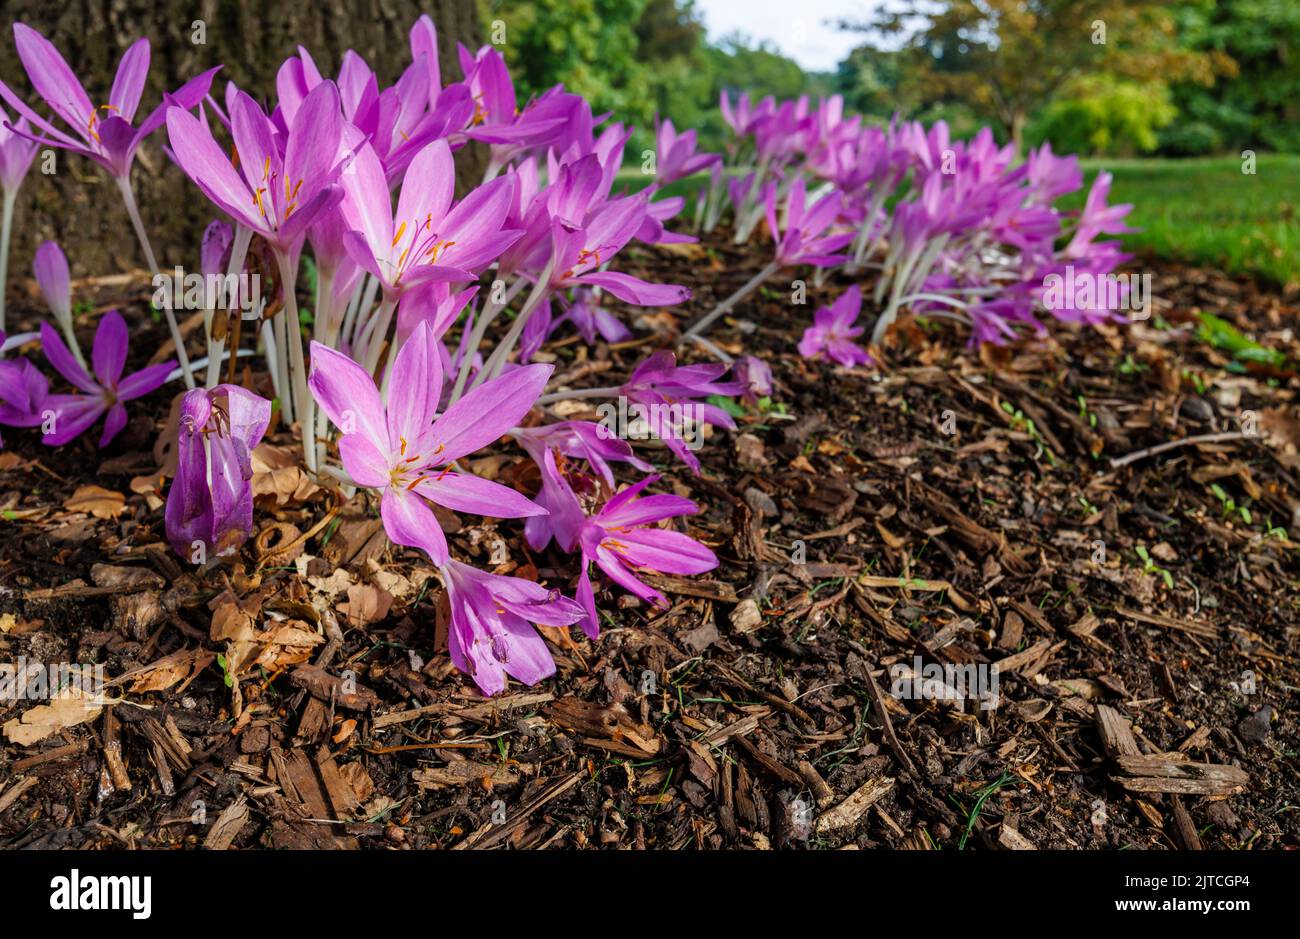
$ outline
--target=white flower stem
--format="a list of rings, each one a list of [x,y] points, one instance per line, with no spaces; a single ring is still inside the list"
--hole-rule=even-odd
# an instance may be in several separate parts
[[[286,340],[288,348],[287,357],[291,363],[291,387],[286,389],[285,397],[294,396],[294,415],[300,424],[303,440],[304,455],[309,473],[317,473],[317,448],[315,444],[314,400],[308,390],[302,330],[299,322],[295,288],[298,271],[286,252],[276,248],[275,255],[282,282],[284,297],[284,305],[280,315],[285,318]]]
[[[17,188],[11,190],[5,189],[3,195],[3,204],[0,210],[0,332],[4,332],[6,322],[5,297],[13,218],[17,193]]]

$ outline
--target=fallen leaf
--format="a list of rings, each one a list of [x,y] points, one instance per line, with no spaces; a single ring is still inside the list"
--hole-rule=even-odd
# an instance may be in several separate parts
[[[69,688],[49,704],[36,706],[4,724],[3,731],[10,741],[21,746],[29,746],[42,740],[61,730],[96,719],[103,710],[102,704],[94,703],[95,699],[85,695],[76,686]]]
[[[347,614],[356,625],[361,626],[382,620],[386,617],[393,602],[393,596],[386,590],[365,584],[355,584],[348,589],[348,603],[339,605],[339,609]]]
[[[87,485],[79,488],[63,505],[69,511],[89,514],[101,519],[113,519],[125,510],[125,498],[122,494],[93,485]]]

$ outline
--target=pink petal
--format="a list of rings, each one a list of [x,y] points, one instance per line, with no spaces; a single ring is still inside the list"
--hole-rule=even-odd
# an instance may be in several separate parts
[[[436,565],[446,564],[449,558],[445,537],[433,512],[419,496],[407,490],[391,487],[384,491],[381,502],[381,515],[387,535],[394,543],[419,548],[425,551]]]
[[[390,452],[400,452],[403,438],[407,445],[406,457],[424,452],[409,448],[422,446],[423,439],[431,430],[443,382],[442,363],[436,340],[427,324],[422,322],[414,330],[396,356],[389,382],[387,423]]]
[[[468,474],[445,472],[420,482],[414,490],[432,502],[457,511],[497,518],[515,518],[546,515],[545,509],[515,490],[500,484]]]
[[[389,485],[391,472],[388,460],[365,436],[359,433],[355,433],[342,436],[338,443],[340,455],[345,469],[349,475],[358,485],[369,488],[383,488]]]
[[[553,370],[553,366],[537,364],[515,369],[474,389],[450,407],[434,424],[433,437],[440,463],[447,463],[487,445],[518,424],[536,402]]]
[[[346,355],[313,341],[310,348],[311,368],[308,384],[315,399],[332,422],[347,434],[361,433],[381,452],[388,449],[388,437],[380,395],[370,375],[357,363]]]
[[[131,45],[123,56],[119,64],[109,97],[109,103],[114,109],[113,113],[129,123],[133,122],[139,103],[149,68],[150,60],[150,45],[147,38],[141,38]]]
[[[124,320],[116,310],[110,310],[101,320],[96,332],[92,353],[92,365],[94,374],[99,380],[100,385],[107,387],[114,387],[121,376],[125,364],[128,348],[128,331]]]
[[[91,395],[98,395],[102,392],[100,388],[73,355],[55,329],[47,322],[43,321],[40,327],[42,348],[51,365],[67,380],[76,387]]]

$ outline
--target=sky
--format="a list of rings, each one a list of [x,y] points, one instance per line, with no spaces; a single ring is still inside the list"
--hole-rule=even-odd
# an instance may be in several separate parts
[[[696,7],[712,41],[716,41],[738,30],[754,39],[770,41],[783,54],[795,60],[807,71],[832,71],[848,52],[862,42],[862,35],[836,30],[833,23],[840,18],[867,19],[872,8],[878,5],[872,0],[696,0]]]

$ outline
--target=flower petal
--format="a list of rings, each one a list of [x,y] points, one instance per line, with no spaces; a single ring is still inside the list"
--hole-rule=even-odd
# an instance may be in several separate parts
[[[92,353],[92,365],[94,374],[102,387],[114,387],[122,374],[128,349],[128,331],[124,320],[116,310],[110,310],[102,318],[96,331]]]
[[[453,461],[490,443],[518,424],[533,406],[553,371],[553,366],[537,364],[515,369],[476,388],[447,409],[434,425],[433,434],[439,465]]]
[[[311,370],[308,383],[315,399],[332,422],[346,434],[361,433],[381,452],[388,448],[388,437],[380,395],[370,375],[357,363],[346,355],[313,341],[311,345]]]
[[[404,489],[389,487],[384,492],[381,502],[381,516],[388,537],[397,544],[420,548],[426,552],[436,566],[446,564],[449,558],[445,537],[433,512],[417,494]]]
[[[453,510],[497,518],[517,518],[548,514],[545,509],[515,490],[500,484],[471,475],[452,472],[441,472],[435,477],[423,480],[415,487],[415,491],[431,501]]]

